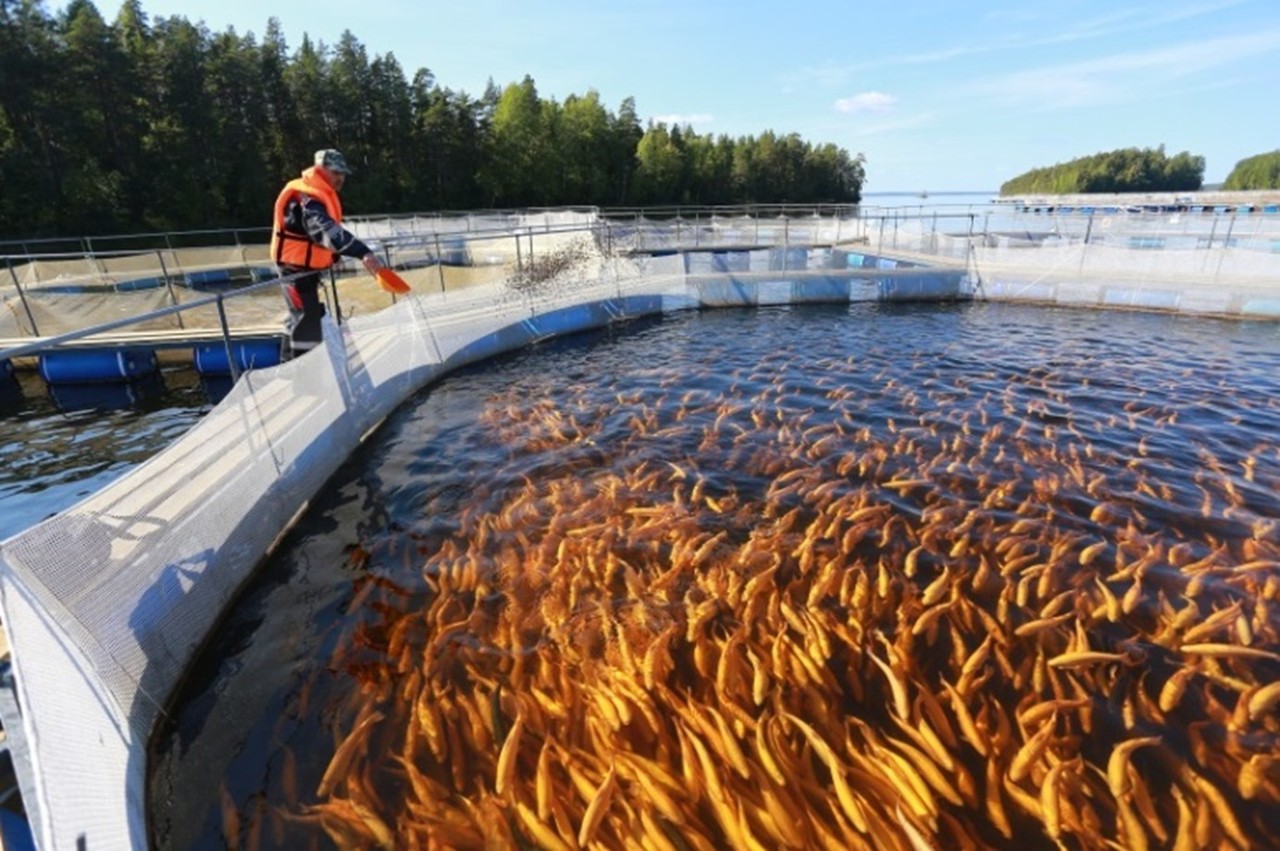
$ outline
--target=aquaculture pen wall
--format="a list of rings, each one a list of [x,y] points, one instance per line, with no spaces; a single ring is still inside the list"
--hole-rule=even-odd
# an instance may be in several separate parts
[[[728,218],[717,221],[614,222],[595,227],[585,245],[551,227],[464,249],[525,270],[490,284],[430,293],[429,276],[414,280],[420,294],[326,330],[325,346],[287,364],[248,373],[216,408],[182,439],[108,488],[0,545],[0,603],[13,651],[14,694],[3,699],[6,729],[14,731],[24,797],[41,848],[145,846],[146,744],[160,712],[203,638],[277,537],[370,430],[410,394],[451,369],[536,340],[648,314],[699,307],[826,302],[1002,298],[1276,316],[1279,253],[1243,245],[1144,248],[1095,240],[1084,230],[1047,239],[946,233],[928,221],[802,220]],[[412,223],[366,223],[371,239],[413,236]],[[566,265],[539,275],[530,260],[570,248]],[[444,248],[433,231],[416,242],[424,257],[438,263]],[[661,252],[618,256],[627,247]]]
[[[282,530],[366,434],[408,395],[451,368],[540,339],[656,312],[710,305],[882,299],[959,298],[965,294],[964,275],[950,270],[873,268],[831,268],[833,252],[764,249],[733,259],[743,270],[688,274],[684,255],[614,260],[591,252],[555,278],[408,298],[390,308],[328,328],[324,347],[280,366],[249,373],[205,419],[174,445],[91,498],[1,544],[3,621],[12,645],[19,720],[10,702],[6,729],[21,729],[24,797],[41,848],[144,846],[146,741],[162,707],[209,628]]]
[[[1280,214],[1260,212],[1221,215],[1076,213],[1008,216],[998,213],[891,215],[867,222],[867,237],[872,251],[916,258],[919,262],[965,268],[971,274],[975,297],[997,301],[1034,302],[1078,306],[1131,308],[1255,317],[1280,317]]]

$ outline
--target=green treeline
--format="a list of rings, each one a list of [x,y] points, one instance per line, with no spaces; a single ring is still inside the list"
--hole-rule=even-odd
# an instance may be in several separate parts
[[[1239,161],[1228,176],[1223,186],[1224,190],[1255,190],[1280,188],[1280,150],[1257,155]]]
[[[1157,148],[1128,148],[1095,154],[1048,167],[1031,170],[1004,183],[999,190],[1002,195],[1035,193],[1052,194],[1145,192],[1154,191],[1197,191],[1202,187],[1205,164],[1204,158],[1184,151],[1168,158],[1162,145]]]
[[[126,1],[114,23],[107,23],[90,0],[74,0],[56,17],[45,11],[42,0],[0,0],[0,239],[268,224],[273,199],[285,181],[307,166],[316,147],[339,147],[358,173],[343,194],[348,209],[361,213],[552,205],[698,204],[859,201],[865,161],[838,147],[771,132],[733,139],[642,122],[630,97],[612,112],[593,91],[560,101],[540,98],[530,77],[501,89],[491,84],[479,98],[441,86],[425,68],[408,78],[392,53],[372,56],[349,31],[333,47],[305,38],[295,51],[286,46],[278,20],[271,19],[261,40],[229,30],[217,34],[178,15],[149,21],[138,0]]]

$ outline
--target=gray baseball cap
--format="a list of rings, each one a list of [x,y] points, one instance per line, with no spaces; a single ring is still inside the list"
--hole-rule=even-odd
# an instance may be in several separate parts
[[[314,159],[315,166],[324,168],[335,173],[349,174],[353,173],[342,153],[335,149],[322,149],[315,152]]]

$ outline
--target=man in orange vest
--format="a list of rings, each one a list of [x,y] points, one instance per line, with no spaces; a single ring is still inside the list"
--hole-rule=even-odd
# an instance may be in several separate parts
[[[342,226],[342,210],[338,195],[351,171],[342,153],[332,148],[315,151],[314,165],[286,184],[275,202],[271,254],[282,276],[305,272],[286,286],[286,300],[294,322],[290,334],[294,354],[314,348],[321,342],[321,318],[327,313],[318,295],[322,272],[334,264],[338,256],[360,259],[370,274],[376,275],[382,266],[372,249]]]

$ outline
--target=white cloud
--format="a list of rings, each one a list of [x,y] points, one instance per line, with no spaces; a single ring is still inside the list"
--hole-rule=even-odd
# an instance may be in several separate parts
[[[654,116],[653,121],[659,123],[669,126],[681,126],[713,123],[714,119],[714,115],[703,113],[695,113],[693,114],[669,114]]]
[[[836,111],[848,114],[855,114],[867,112],[884,114],[891,111],[898,99],[891,95],[875,91],[856,94],[850,97],[837,99],[833,104]]]

